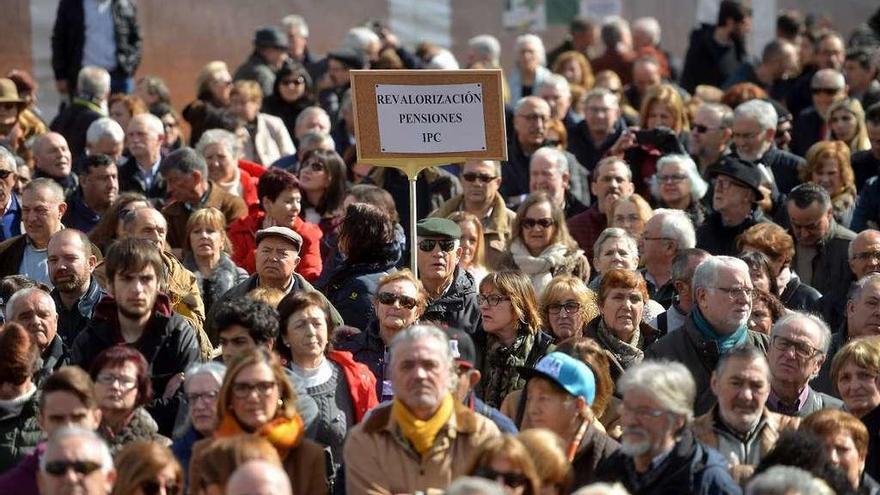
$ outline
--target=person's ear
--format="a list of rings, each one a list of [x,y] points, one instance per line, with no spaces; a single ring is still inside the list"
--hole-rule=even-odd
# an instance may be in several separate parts
[[[193,170],[191,174],[193,180],[195,184],[201,184],[204,178],[202,173],[201,172],[197,170]]]
[[[848,319],[852,317],[854,315],[855,311],[855,302],[851,299],[847,301],[846,308],[846,315]]]
[[[710,382],[710,388],[713,393],[717,398],[718,395],[717,386],[717,382],[718,380],[717,375],[715,371],[713,371],[711,375]]]
[[[68,207],[67,203],[62,201],[63,202],[60,202],[58,206],[59,214],[59,218],[63,217]]]
[[[89,255],[87,259],[87,266],[90,274],[91,273],[92,273],[96,267],[98,263],[95,255]]]
[[[459,243],[459,245],[455,250],[455,254],[457,259],[461,259],[461,257],[463,252],[463,248]]]
[[[481,372],[476,369],[472,369],[468,374],[469,388],[472,389],[480,382],[481,378]]]
[[[568,189],[570,185],[570,172],[566,172],[562,174],[562,182],[565,189]]]

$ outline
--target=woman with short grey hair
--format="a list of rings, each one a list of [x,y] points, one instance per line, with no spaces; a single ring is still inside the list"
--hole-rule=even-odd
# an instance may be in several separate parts
[[[523,34],[516,39],[516,65],[508,78],[511,96],[511,102],[515,103],[524,97],[535,95],[546,77],[550,75],[550,71],[545,67],[546,59],[544,44],[541,38],[533,34]]]
[[[203,133],[195,147],[197,152],[205,159],[208,169],[209,179],[215,184],[231,194],[242,198],[249,207],[258,204],[257,189],[258,178],[253,176],[246,170],[239,167],[240,161],[243,156],[243,145],[237,136],[231,132],[221,129],[210,129]]]
[[[703,223],[708,213],[705,206],[701,201],[708,190],[708,183],[702,178],[694,161],[687,155],[673,154],[662,157],[657,163],[657,173],[651,178],[651,193],[657,202],[658,207],[681,210],[685,212],[691,220],[696,228]]]
[[[194,443],[204,438],[210,438],[217,426],[217,409],[216,404],[220,389],[227,368],[223,363],[212,361],[205,363],[197,363],[185,371],[183,389],[188,410],[185,426],[180,433],[176,434],[171,449],[183,468],[183,472],[187,477]]]

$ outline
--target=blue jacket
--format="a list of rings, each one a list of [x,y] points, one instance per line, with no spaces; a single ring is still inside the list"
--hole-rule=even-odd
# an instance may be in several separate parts
[[[376,386],[377,398],[382,403],[391,393],[383,394],[383,383],[387,381],[390,385],[390,369],[386,372],[386,345],[379,333],[378,320],[372,319],[360,333],[356,334],[345,340],[333,343],[335,349],[351,352],[354,360],[367,366],[376,378]]]
[[[189,466],[192,456],[194,443],[204,438],[195,428],[191,425],[183,436],[174,440],[171,446],[172,452],[182,466],[186,483],[188,486]]]

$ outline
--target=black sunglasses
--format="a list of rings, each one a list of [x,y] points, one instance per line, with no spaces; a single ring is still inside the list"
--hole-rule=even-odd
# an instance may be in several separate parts
[[[827,96],[832,96],[836,94],[842,90],[835,88],[812,88],[811,90],[812,94],[823,94]]]
[[[468,182],[472,182],[479,181],[483,183],[488,183],[496,179],[497,177],[492,175],[484,174],[480,174],[468,172],[461,175],[463,179]]]
[[[419,249],[424,252],[433,252],[435,245],[439,244],[441,251],[446,252],[451,252],[455,247],[455,240],[450,240],[422,239],[424,240],[419,241],[418,244]]]
[[[326,166],[322,163],[318,161],[314,161],[304,165],[303,169],[304,168],[308,168],[316,172],[324,171]]]
[[[417,300],[411,297],[403,295],[399,295],[388,292],[381,292],[377,294],[377,299],[381,304],[391,306],[395,304],[395,302],[399,302],[401,307],[408,309],[412,309],[418,304]]]
[[[163,486],[166,494],[173,495],[179,495],[181,487],[179,484],[172,482],[168,484],[163,483],[153,480],[148,480],[140,484],[141,491],[146,495],[158,495]]]
[[[10,176],[13,172],[9,170],[0,170],[0,179],[5,179]]]
[[[53,476],[64,476],[71,468],[75,473],[86,476],[90,474],[102,467],[100,463],[92,461],[69,461],[59,460],[46,463],[44,470],[47,473]]]
[[[555,223],[552,218],[544,218],[536,219],[530,218],[526,218],[521,221],[522,226],[526,229],[532,229],[539,226],[545,229],[552,227]]]
[[[475,473],[476,476],[493,481],[502,480],[503,484],[511,488],[518,488],[526,483],[527,479],[522,473],[500,472],[488,467],[480,467]]]

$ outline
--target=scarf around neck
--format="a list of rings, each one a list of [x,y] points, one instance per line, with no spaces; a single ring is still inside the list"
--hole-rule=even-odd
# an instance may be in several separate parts
[[[393,398],[392,409],[392,417],[400,428],[402,434],[412,445],[419,454],[424,457],[435,443],[437,435],[453,414],[454,406],[454,401],[451,394],[447,393],[439,408],[429,420],[420,420],[397,398]]]
[[[626,342],[619,339],[605,324],[604,319],[600,315],[597,331],[597,337],[600,344],[614,354],[614,355],[624,369],[643,360],[644,353],[640,346],[643,344],[639,327],[637,326],[630,341]]]
[[[263,438],[274,446],[283,460],[291,450],[299,445],[304,435],[304,424],[299,414],[295,413],[292,418],[278,417],[266,423],[253,434]],[[228,411],[215,433],[215,438],[224,438],[244,434],[248,434],[234,417],[232,413]]]
[[[708,341],[715,342],[718,347],[720,354],[724,354],[734,347],[746,343],[748,335],[746,324],[744,324],[739,327],[733,332],[727,335],[719,335],[705,319],[702,315],[698,307],[695,306],[691,313],[691,317],[699,333]]]
[[[517,239],[510,245],[510,251],[518,268],[530,277],[535,289],[536,294],[540,295],[544,287],[552,279],[554,270],[567,262],[571,255],[567,256],[570,250],[565,246],[560,244],[552,244],[546,248],[538,256],[532,256],[524,244],[521,239]]]

